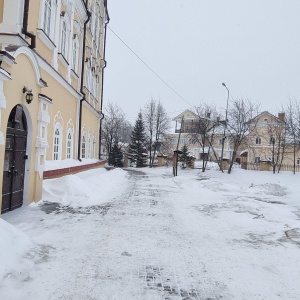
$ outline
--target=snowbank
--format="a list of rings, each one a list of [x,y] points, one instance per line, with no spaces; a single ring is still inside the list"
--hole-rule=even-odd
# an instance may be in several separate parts
[[[57,179],[53,179],[45,180],[43,186],[43,201],[60,203],[60,204],[73,207],[85,207],[102,204],[107,202],[113,200],[115,196],[119,195],[122,190],[126,188],[126,184],[128,177],[127,172],[120,169],[115,169],[110,171],[100,168],[79,173],[78,174],[65,176]]]
[[[19,230],[2,219],[0,219],[0,280],[0,284],[4,277],[9,276],[15,272],[22,273],[26,273],[26,270],[32,269],[33,263],[27,257],[30,251],[35,245],[24,233]]]
[[[45,163],[45,171],[59,169],[77,166],[81,166],[82,165],[96,163],[100,161],[97,159],[82,159],[82,161],[81,162],[77,160],[73,159],[65,159],[67,160],[63,160],[47,161]]]

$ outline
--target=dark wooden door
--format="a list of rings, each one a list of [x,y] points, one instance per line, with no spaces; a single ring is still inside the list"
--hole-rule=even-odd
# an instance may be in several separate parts
[[[2,203],[1,214],[22,206],[23,202],[24,177],[25,171],[26,148],[27,136],[27,129],[25,116],[21,106],[17,106],[12,111],[9,118],[6,136],[5,154],[4,163],[2,197]]]

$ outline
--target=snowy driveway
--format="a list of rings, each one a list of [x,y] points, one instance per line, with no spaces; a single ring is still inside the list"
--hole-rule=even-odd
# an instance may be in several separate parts
[[[69,179],[62,179],[62,186],[67,183],[71,190],[52,202],[49,196],[54,191],[54,187],[41,204],[25,207],[3,216],[4,220],[20,229],[38,246],[20,260],[20,271],[17,266],[5,276],[0,285],[0,299],[73,299],[156,299],[253,300],[300,299],[300,229],[299,177],[279,174],[275,176],[269,173],[236,170],[233,176],[214,171],[200,173],[196,170],[184,170],[175,178],[171,176],[171,169],[131,170],[126,178],[107,184],[112,191],[107,194],[107,198],[88,206],[70,206],[69,193],[78,202],[82,197],[94,195],[86,188],[86,193],[76,197],[84,188],[74,176]],[[101,176],[110,176],[111,180],[119,178],[122,171],[112,170]],[[86,172],[79,175],[83,184],[95,176],[95,171],[90,174]],[[59,194],[61,190],[57,179],[53,184]],[[58,205],[57,200],[65,204]]]

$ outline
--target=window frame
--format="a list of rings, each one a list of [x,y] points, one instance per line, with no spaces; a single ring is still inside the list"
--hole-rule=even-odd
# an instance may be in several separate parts
[[[54,128],[53,135],[53,160],[61,160],[62,146],[62,127],[60,123],[57,123]],[[57,133],[58,131],[58,135]]]
[[[44,32],[50,39],[51,35],[51,19],[53,11],[52,10],[52,0],[45,0],[43,9],[44,9],[43,13],[43,17],[42,26]]]
[[[77,35],[74,35],[72,47],[73,48],[72,55],[72,69],[77,75],[78,71],[79,63],[78,64],[79,56],[79,50],[80,52],[79,45],[79,40]]]
[[[255,142],[256,145],[261,145],[261,137],[256,137]]]
[[[85,159],[86,157],[86,143],[85,134],[82,135],[81,150],[81,158]]]
[[[69,129],[67,133],[66,144],[66,159],[73,159],[73,130],[71,129]]]

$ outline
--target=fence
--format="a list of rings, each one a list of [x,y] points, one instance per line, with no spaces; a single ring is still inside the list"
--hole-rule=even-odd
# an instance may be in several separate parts
[[[246,168],[244,169],[251,170],[258,170],[256,171],[266,170],[265,167],[261,167],[263,166],[259,163],[244,163]],[[283,165],[278,165],[275,167],[275,171],[278,172],[278,170],[281,171],[285,171],[294,172],[294,166],[289,164],[281,164]],[[295,172],[300,172],[300,165],[296,165],[295,168]],[[270,171],[274,171],[270,163],[268,170]]]

